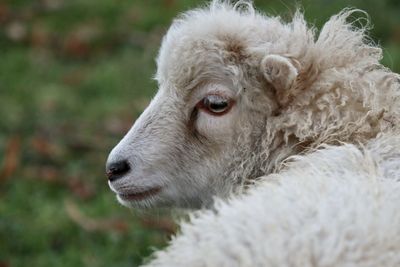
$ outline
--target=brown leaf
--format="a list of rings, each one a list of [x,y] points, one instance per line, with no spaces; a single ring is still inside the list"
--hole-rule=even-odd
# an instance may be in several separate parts
[[[90,47],[88,43],[83,40],[80,39],[75,37],[76,36],[71,36],[64,41],[63,49],[66,54],[73,57],[79,58],[83,58],[89,55]]]
[[[48,29],[42,25],[38,24],[35,24],[32,28],[30,39],[33,46],[39,48],[45,47],[46,48],[50,46],[52,41],[52,37]]]
[[[2,168],[0,172],[0,180],[4,180],[11,176],[15,171],[17,168],[19,164],[20,156],[21,145],[21,141],[19,136],[14,136],[9,139],[6,145],[6,147],[4,157],[4,162]]]
[[[165,7],[170,8],[174,6],[175,4],[176,6],[176,4],[175,0],[163,0],[163,3]]]
[[[64,53],[70,56],[77,58],[84,58],[89,57],[91,53],[93,48],[93,44],[100,36],[101,38],[102,33],[99,26],[94,23],[88,24],[81,25],[74,30],[68,34],[64,41],[63,45],[63,49]]]
[[[40,158],[47,158],[50,162],[54,162],[60,160],[62,161],[65,158],[66,148],[65,144],[57,143],[56,141],[60,142],[60,140],[56,140],[48,137],[48,135],[39,133],[31,137],[29,141],[29,145],[32,151],[36,157]],[[51,105],[50,101],[46,101],[43,105],[43,107],[50,110],[49,104]]]
[[[81,212],[76,204],[71,201],[65,201],[64,204],[67,213],[71,219],[73,221],[85,230],[90,232],[99,231],[105,231],[126,232],[129,227],[126,222],[116,218],[96,219],[91,218],[87,216]]]
[[[400,24],[399,26],[394,28],[392,33],[392,37],[391,35],[392,42],[399,44],[400,44]]]
[[[0,23],[3,23],[9,19],[10,15],[10,11],[6,3],[0,3]]]
[[[43,156],[51,156],[59,153],[58,149],[57,148],[54,144],[49,142],[49,140],[42,136],[35,136],[30,139],[31,147],[39,154]]]

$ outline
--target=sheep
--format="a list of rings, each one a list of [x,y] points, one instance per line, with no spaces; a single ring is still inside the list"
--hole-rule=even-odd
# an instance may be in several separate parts
[[[201,267],[215,266],[224,267],[290,266],[295,267],[326,267],[375,266],[396,267],[400,265],[400,136],[383,136],[371,141],[363,148],[350,144],[339,146],[326,146],[304,156],[295,156],[282,172],[264,177],[245,193],[228,201],[217,201],[214,209],[191,214],[191,221],[181,224],[181,233],[173,239],[165,250],[157,251],[144,267],[178,267],[182,266]]]
[[[126,135],[109,155],[106,168],[110,187],[117,195],[118,201],[125,206],[138,208],[165,207],[208,208],[190,214],[190,221],[181,223],[181,231],[165,250],[157,251],[145,267],[176,266],[317,266],[400,266],[400,161],[399,110],[400,76],[379,64],[383,52],[367,36],[368,25],[357,27],[347,19],[358,10],[347,9],[332,17],[323,27],[317,36],[315,29],[307,25],[301,12],[296,12],[291,22],[285,23],[278,17],[268,17],[254,10],[250,2],[240,1],[235,4],[225,1],[214,0],[206,7],[186,12],[174,21],[163,39],[157,60],[156,79],[160,87],[153,100]]]
[[[211,207],[215,199],[226,199],[233,194],[239,194],[248,190],[260,177],[279,172],[282,162],[290,156],[309,153],[322,144],[333,145],[343,143],[361,145],[375,138],[378,134],[398,132],[400,106],[399,101],[400,88],[399,75],[390,71],[379,63],[382,56],[382,50],[370,40],[366,34],[369,24],[357,27],[349,19],[357,10],[347,9],[329,19],[317,36],[315,28],[308,26],[301,12],[296,12],[291,22],[284,22],[281,18],[267,16],[255,10],[250,2],[240,1],[235,4],[225,1],[214,0],[208,6],[188,11],[175,19],[163,39],[157,59],[157,71],[155,77],[158,82],[159,90],[149,105],[130,130],[109,155],[106,168],[110,187],[116,194],[119,202],[126,206],[138,208],[159,207],[173,207],[192,208]]]

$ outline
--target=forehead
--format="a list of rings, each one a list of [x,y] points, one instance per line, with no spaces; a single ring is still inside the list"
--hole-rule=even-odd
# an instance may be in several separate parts
[[[160,84],[167,83],[172,84],[178,90],[184,91],[194,87],[199,83],[210,81],[227,80],[236,84],[243,80],[242,74],[256,74],[256,69],[263,53],[257,53],[266,48],[274,34],[266,36],[266,29],[272,29],[271,25],[279,22],[275,19],[271,19],[255,14],[243,14],[234,10],[221,9],[215,10],[208,9],[193,11],[185,14],[173,23],[163,40],[157,61],[158,68],[156,77]]]

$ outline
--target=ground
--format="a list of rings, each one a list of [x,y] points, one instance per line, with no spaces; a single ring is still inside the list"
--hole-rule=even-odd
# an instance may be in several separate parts
[[[136,266],[154,249],[165,245],[169,234],[174,231],[174,226],[164,211],[139,212],[127,210],[118,204],[108,187],[104,173],[104,165],[108,153],[128,129],[147,104],[156,90],[156,83],[151,79],[155,69],[154,59],[163,33],[175,15],[202,2],[191,0],[118,0],[43,0],[39,1],[19,0],[8,0],[0,2],[0,232],[0,266]],[[375,1],[335,1],[302,1],[303,8],[311,22],[317,26],[345,6],[359,7],[368,11],[375,26],[371,36],[384,47],[384,63],[395,71],[400,72],[400,16],[400,4],[397,0]],[[296,6],[290,1],[261,1],[254,1],[258,8],[272,14],[282,14],[288,18]]]

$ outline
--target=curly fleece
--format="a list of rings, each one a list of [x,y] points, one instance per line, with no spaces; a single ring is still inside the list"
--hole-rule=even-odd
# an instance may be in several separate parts
[[[200,267],[217,266],[235,267],[277,266],[320,267],[380,266],[391,267],[400,266],[400,166],[400,137],[387,136],[371,141],[364,149],[348,144],[341,146],[327,146],[305,156],[296,156],[281,173],[264,177],[246,194],[226,202],[219,201],[213,210],[203,211],[192,214],[190,222],[182,223],[180,234],[172,240],[167,249],[156,252],[152,261],[144,266],[151,267],[183,266]]]
[[[278,17],[268,17],[254,10],[251,4],[242,1],[235,5],[221,1],[214,1],[207,7],[187,12],[175,21],[165,38],[159,54],[157,80],[172,82],[180,88],[187,88],[213,73],[227,73],[238,87],[262,88],[254,73],[265,54],[281,55],[293,61],[299,74],[289,89],[275,92],[277,106],[265,107],[274,109],[274,115],[267,118],[264,138],[260,144],[262,159],[255,165],[263,167],[262,173],[271,173],[272,169],[282,168],[279,172],[258,178],[246,193],[226,201],[218,200],[213,209],[193,213],[189,222],[182,223],[182,229],[165,250],[156,252],[147,266],[245,266],[372,266],[400,266],[400,140],[398,136],[400,77],[381,65],[382,50],[365,35],[369,25],[356,26],[359,20],[348,21],[357,10],[347,9],[329,19],[319,32],[308,26],[300,12],[296,13],[291,22],[285,23]],[[209,40],[217,36],[221,43],[216,42],[204,51],[196,48],[211,45],[201,40]],[[310,153],[294,156],[281,165],[285,157],[306,151]],[[302,149],[294,149],[287,144],[294,144]],[[183,78],[180,73],[188,74]]]

